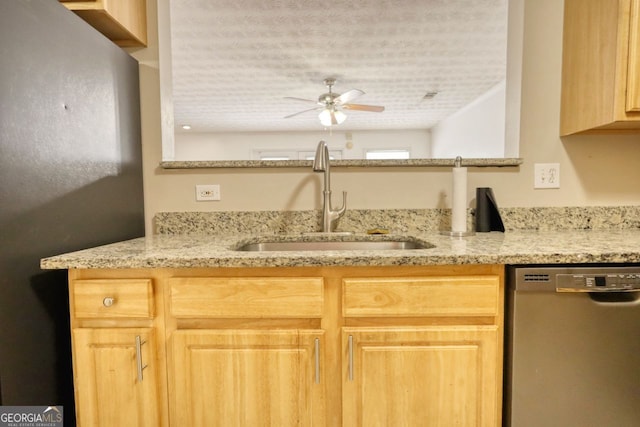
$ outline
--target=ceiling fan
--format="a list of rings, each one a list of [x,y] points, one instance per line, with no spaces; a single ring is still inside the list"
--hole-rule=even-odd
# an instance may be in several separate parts
[[[365,93],[357,89],[352,89],[342,94],[332,93],[332,88],[336,81],[335,78],[325,78],[324,83],[328,88],[328,92],[319,96],[318,101],[294,97],[285,97],[285,99],[289,99],[317,104],[316,107],[308,109],[286,116],[285,118],[290,118],[309,111],[320,110],[319,119],[324,126],[330,126],[340,124],[347,118],[341,109],[377,112],[385,111],[383,106],[378,106],[358,104],[354,104],[350,102]]]

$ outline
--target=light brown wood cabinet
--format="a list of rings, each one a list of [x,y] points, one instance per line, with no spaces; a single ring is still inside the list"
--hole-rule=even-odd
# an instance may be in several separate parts
[[[498,352],[498,329],[494,326],[431,326],[433,327],[345,328],[343,334],[344,352],[352,355],[352,361],[348,365],[343,386],[343,426],[412,426],[416,425],[439,426],[499,426],[499,418],[495,412],[497,399],[499,395],[499,366],[495,365]]]
[[[70,272],[75,377],[80,425],[122,425],[119,418],[100,418],[103,406],[96,405],[108,390],[116,387],[130,390],[122,394],[127,412],[135,413],[140,425],[203,426],[337,426],[468,425],[492,427],[500,426],[502,369],[503,266],[431,266],[427,267],[321,267],[221,269],[78,270]],[[129,337],[141,336],[150,350],[156,345],[156,356],[143,361],[145,378],[154,373],[155,390],[136,391],[131,377],[135,350],[129,343]],[[127,281],[139,288],[123,290],[115,302],[122,301],[125,294],[138,301],[130,309],[137,319],[123,318],[121,304],[118,316],[105,317],[105,310],[92,306]],[[141,292],[145,283],[152,287],[146,299]],[[138,407],[141,398],[150,407]],[[143,307],[151,308],[147,319]],[[102,291],[90,291],[91,284]],[[148,299],[158,302],[150,307]],[[150,370],[153,361],[158,370]]]
[[[111,275],[92,275],[95,271],[82,272],[71,270],[69,286],[72,346],[77,426],[82,427],[95,427],[126,426],[149,427],[168,426],[168,414],[166,402],[166,370],[164,358],[164,323],[162,307],[156,312],[156,305],[159,295],[152,279],[143,272]]]
[[[159,398],[157,367],[153,360],[157,352],[154,329],[149,328],[80,328],[73,330],[76,398],[76,405],[83,410],[78,411],[78,426],[125,426],[158,427],[162,403]]]
[[[562,91],[561,100],[561,118],[560,135],[620,132],[640,132],[640,0],[565,0],[563,38]]]
[[[343,426],[397,426],[408,425],[451,426],[496,426],[500,424],[501,368],[502,291],[500,274],[474,274],[461,268],[462,275],[421,275],[413,277],[384,277],[344,278],[343,283],[343,312],[345,325],[342,329],[342,353],[347,355],[347,363],[343,365]]]
[[[324,382],[320,371],[321,359],[320,350],[323,346],[323,330],[268,330],[224,330],[176,331],[172,338],[173,365],[171,369],[172,377],[172,425],[179,426],[303,426],[324,425]]]
[[[176,328],[169,337],[170,349],[169,381],[170,385],[171,423],[175,426],[300,426],[325,425],[324,395],[326,385],[321,372],[324,331],[319,328],[323,314],[324,296],[323,277],[268,277],[254,276],[255,272],[247,271],[247,277],[221,277],[211,270],[206,277],[180,276],[167,279],[169,302],[168,312]]]
[[[124,47],[146,47],[147,43],[146,0],[59,0],[62,4],[119,46]]]

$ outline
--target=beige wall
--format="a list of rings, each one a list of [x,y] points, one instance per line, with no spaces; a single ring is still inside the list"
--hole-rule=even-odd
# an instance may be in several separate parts
[[[598,136],[558,138],[559,114],[562,23],[562,0],[526,0],[525,9],[523,83],[520,155],[525,161],[519,168],[469,169],[469,201],[473,199],[476,187],[492,187],[501,207],[625,205],[638,204],[640,200],[640,136]],[[149,0],[150,47],[133,53],[141,63],[142,117],[147,233],[152,234],[152,219],[156,212],[167,211],[299,210],[319,208],[320,175],[306,169],[252,170],[163,170],[158,167],[161,157],[159,91],[157,52],[155,0]],[[451,173],[445,168],[349,169],[335,168],[332,177],[332,188],[337,205],[340,191],[349,191],[349,208],[425,208],[450,207]],[[561,189],[533,190],[533,163],[560,163]],[[195,202],[195,184],[221,184],[221,202]]]

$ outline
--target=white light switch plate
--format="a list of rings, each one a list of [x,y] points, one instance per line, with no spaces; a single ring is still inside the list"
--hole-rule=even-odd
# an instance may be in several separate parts
[[[534,189],[551,188],[560,188],[560,176],[559,163],[536,163],[534,166]]]

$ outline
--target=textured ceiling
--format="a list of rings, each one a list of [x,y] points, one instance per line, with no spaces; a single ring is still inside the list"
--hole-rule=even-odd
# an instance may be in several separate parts
[[[288,96],[315,100],[327,90],[322,81],[327,77],[336,77],[334,92],[340,93],[355,88],[366,92],[353,103],[385,106],[384,113],[345,111],[348,120],[335,128],[346,130],[373,129],[407,129],[428,127],[467,104],[504,79],[506,63],[507,0],[356,0],[349,2],[274,0],[170,0],[173,80],[173,97],[176,127],[189,123],[195,131],[251,131],[322,130],[315,111],[284,119],[288,115],[314,107],[308,103],[283,98]],[[439,93],[432,99],[422,99],[425,94],[434,91]]]

